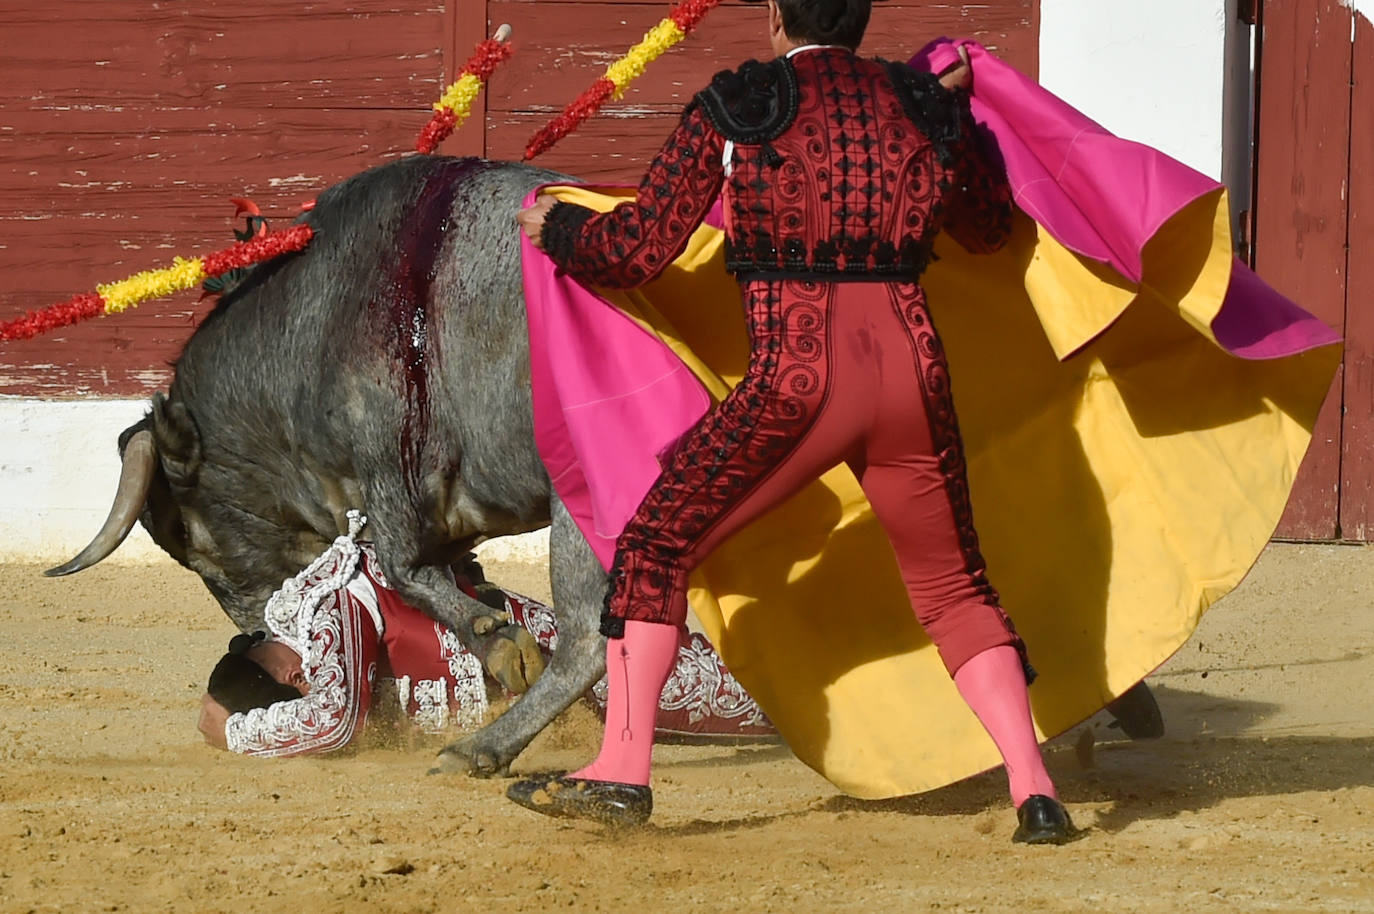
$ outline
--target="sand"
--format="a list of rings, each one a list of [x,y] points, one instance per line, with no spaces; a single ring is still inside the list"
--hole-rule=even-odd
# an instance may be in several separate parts
[[[1161,741],[1129,742],[1098,717],[1048,744],[1048,764],[1084,836],[1065,848],[1025,848],[1008,843],[1015,821],[998,771],[929,794],[877,803],[847,799],[776,744],[743,748],[663,746],[656,752],[655,815],[649,827],[627,835],[539,817],[504,800],[504,781],[426,774],[439,742],[407,735],[331,757],[266,762],[236,757],[203,746],[195,727],[198,697],[232,629],[194,576],[174,566],[101,566],[66,580],[44,580],[33,565],[0,566],[0,804],[0,912],[165,911],[598,911],[646,910],[1035,912],[1374,911],[1374,549],[1356,546],[1273,545],[1241,588],[1218,605],[1185,648],[1151,679],[1169,731]],[[600,731],[594,717],[579,705],[560,718],[517,762],[518,772],[570,766],[593,755]],[[543,569],[531,563],[487,564],[489,577],[547,599]]]

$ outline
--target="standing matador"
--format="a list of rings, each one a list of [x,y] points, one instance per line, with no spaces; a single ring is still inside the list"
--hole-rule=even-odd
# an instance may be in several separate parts
[[[675,259],[718,195],[723,195],[728,268],[740,282],[752,345],[747,375],[731,394],[682,438],[617,544],[605,621],[610,702],[602,750],[592,765],[567,775],[532,778],[512,785],[511,798],[539,812],[626,824],[647,820],[653,804],[648,784],[656,698],[670,669],[685,616],[688,574],[724,539],[841,461],[853,470],[893,546],[915,615],[938,648],[947,670],[1002,754],[1019,820],[1013,841],[1062,844],[1074,831],[1042,761],[1029,711],[1027,655],[986,574],[972,515],[964,458],[945,357],[919,282],[941,228],[973,252],[994,251],[1006,241],[1011,219],[1011,195],[999,163],[980,146],[966,96],[967,65],[940,80],[898,64],[860,58],[855,54],[869,19],[870,0],[768,0],[768,28],[775,59],[719,74],[694,98],[642,181],[637,198],[604,214],[544,197],[520,217],[527,233],[562,269],[590,285],[624,288],[650,281]]]

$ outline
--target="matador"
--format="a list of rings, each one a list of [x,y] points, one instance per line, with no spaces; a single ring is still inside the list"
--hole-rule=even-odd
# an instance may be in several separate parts
[[[635,825],[649,818],[654,705],[685,618],[688,574],[723,540],[839,462],[851,467],[893,547],[912,607],[963,696],[1002,752],[1019,821],[1013,841],[1061,844],[1075,833],[1043,763],[1029,713],[1027,653],[991,583],[979,549],[948,366],[919,281],[941,229],[973,252],[991,252],[1006,242],[1012,198],[996,154],[981,143],[965,92],[901,64],[861,58],[856,52],[869,18],[870,0],[768,0],[768,32],[775,59],[720,73],[691,102],[639,185],[637,197],[604,214],[544,197],[519,217],[528,235],[560,268],[589,285],[627,289],[654,279],[680,252],[719,194],[724,200],[727,267],[740,285],[751,347],[747,375],[664,458],[662,473],[617,541],[604,624],[610,692],[607,730],[598,759],[576,773],[531,777],[510,787],[511,799],[545,814]],[[948,83],[969,78],[966,65]]]

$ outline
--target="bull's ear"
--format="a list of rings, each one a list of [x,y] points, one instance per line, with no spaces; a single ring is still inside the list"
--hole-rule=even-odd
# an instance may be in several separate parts
[[[158,392],[152,399],[152,415],[154,436],[163,471],[173,489],[188,489],[194,485],[201,462],[202,453],[199,432],[189,410],[179,401],[170,400]]]
[[[146,505],[140,519],[144,527],[156,544],[162,548],[180,564],[189,568],[187,535],[180,509],[173,497],[163,470],[159,467],[156,471],[150,488]]]

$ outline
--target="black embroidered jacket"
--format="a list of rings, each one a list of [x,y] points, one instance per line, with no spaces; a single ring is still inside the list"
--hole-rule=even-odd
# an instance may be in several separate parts
[[[735,71],[721,72],[692,102],[639,185],[637,198],[603,214],[561,202],[549,212],[541,240],[558,266],[588,283],[610,287],[631,287],[651,280],[678,255],[719,194],[724,193],[728,268],[742,280],[806,276],[826,280],[917,280],[928,262],[934,235],[942,227],[972,252],[993,251],[1004,243],[1010,227],[1010,193],[1002,168],[979,144],[965,93],[943,89],[935,77],[899,64],[863,59],[841,48],[821,48],[765,63],[750,61]]]

